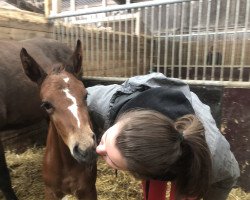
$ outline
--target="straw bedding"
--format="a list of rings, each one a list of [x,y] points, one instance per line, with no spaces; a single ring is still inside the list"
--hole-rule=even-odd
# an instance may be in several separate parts
[[[17,154],[13,152],[7,151],[6,155],[8,164],[12,178],[12,184],[16,193],[20,200],[40,200],[44,199],[44,187],[41,174],[41,165],[44,149],[45,148],[30,148],[21,154]],[[101,200],[137,200],[142,199],[140,181],[134,179],[133,177],[126,173],[119,171],[117,177],[116,176],[115,171],[107,167],[107,165],[100,158],[98,161],[98,172],[97,185],[98,199]],[[235,188],[237,189],[233,189],[228,198],[228,200],[250,200],[250,193],[246,193],[239,188]],[[75,197],[68,196],[68,200],[75,200]],[[0,193],[0,199],[4,199],[3,198]]]

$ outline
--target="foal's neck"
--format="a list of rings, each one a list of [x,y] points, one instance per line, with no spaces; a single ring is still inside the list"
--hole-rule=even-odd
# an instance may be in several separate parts
[[[61,161],[64,164],[71,164],[77,162],[72,156],[70,151],[68,147],[64,142],[52,121],[51,123],[50,121],[49,126],[47,138],[46,149],[47,153],[49,150],[51,155],[52,153],[53,159],[57,159]]]

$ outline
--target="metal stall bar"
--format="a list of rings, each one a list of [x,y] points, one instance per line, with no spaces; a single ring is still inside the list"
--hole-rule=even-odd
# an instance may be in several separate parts
[[[198,65],[199,57],[200,41],[199,37],[201,25],[201,16],[202,10],[203,0],[200,0],[198,4],[198,19],[197,32],[196,49],[195,64],[195,69],[194,80],[197,80],[198,78]]]
[[[173,33],[172,48],[172,60],[171,73],[171,77],[174,77],[175,76],[174,72],[175,60],[175,41],[176,37],[175,37],[177,25],[177,5],[175,2],[174,7],[174,13],[173,28]]]
[[[60,30],[61,28],[61,42],[64,43],[65,29],[64,25],[60,23],[60,28],[61,26]]]
[[[88,30],[86,29],[84,29],[85,33],[85,53],[86,51],[85,59],[87,64],[88,62],[89,64],[89,43],[88,40],[89,42],[88,36],[89,38],[88,34]],[[88,64],[86,65],[86,69],[90,68],[89,67]],[[87,75],[89,75],[88,73]]]
[[[225,25],[224,32],[225,34],[223,36],[223,40],[222,55],[222,66],[226,65],[225,64],[226,50],[227,33],[228,31],[229,15],[230,7],[231,0],[227,0],[226,9],[226,13],[225,22],[224,27]],[[224,73],[224,69],[225,68],[221,67],[220,72],[220,81],[223,81]]]
[[[73,12],[67,11],[60,13],[50,13],[50,15],[48,18],[49,20],[61,18],[70,17],[74,16],[87,15],[99,13],[105,13],[115,11],[128,10],[134,8],[134,9],[139,8],[149,7],[162,5],[169,4],[173,4],[185,2],[190,2],[190,0],[159,0],[155,1],[152,1],[135,3],[131,4],[119,5],[112,5],[108,7],[101,7],[97,9],[96,7],[80,10]],[[199,1],[197,0],[192,0],[195,1]]]
[[[72,27],[75,27],[71,25],[69,26],[70,32],[70,46],[73,50],[75,44],[73,43],[75,42],[74,35],[74,28]]]
[[[195,85],[212,86],[219,86],[230,87],[245,88],[249,88],[249,82],[237,82],[223,81],[225,82],[217,81],[212,81],[194,80],[182,80],[186,83],[191,85]],[[89,80],[94,81],[92,80],[99,81],[116,82],[124,82],[128,79],[127,78],[121,77],[84,77],[84,80]]]
[[[246,8],[245,23],[245,32],[243,34],[242,44],[241,59],[241,64],[240,71],[239,80],[240,82],[243,81],[243,68],[245,64],[246,44],[246,37],[247,33],[246,35],[247,32],[246,32],[248,28],[249,12],[249,8],[250,10],[249,6],[250,0],[247,0],[246,3]],[[250,80],[250,79],[248,80],[249,82]]]
[[[190,65],[191,49],[191,44],[192,32],[193,16],[193,3],[195,2],[191,1],[190,4],[190,8],[189,23],[189,29],[188,44],[188,49],[187,62],[187,66],[186,79],[189,80],[190,76]]]
[[[52,31],[52,37],[58,39],[59,36],[59,34],[57,34],[58,33],[58,30],[57,29],[59,29],[60,24],[56,23],[55,23]],[[60,33],[60,32],[59,32]],[[57,36],[58,35],[58,36]]]
[[[75,12],[76,8],[75,0],[70,0],[70,10],[71,12]],[[75,17],[72,17],[71,20],[74,21],[75,21]]]
[[[167,5],[165,6],[166,10],[166,22],[165,27],[166,25],[165,32],[166,32],[165,35],[165,47],[164,52],[165,50],[164,55],[164,74],[167,74],[168,58],[168,45],[169,41],[168,37],[169,33],[168,34],[169,26],[169,5]]]
[[[119,47],[118,52],[118,60],[121,59],[122,51],[122,42],[121,38],[122,40],[121,35],[121,14],[119,17],[118,27],[118,31],[119,35],[118,36],[118,49]]]
[[[219,35],[223,35],[226,33],[223,31],[218,31],[217,33],[213,32],[204,33],[200,32],[199,34],[195,33],[192,33],[192,36],[208,36],[212,37],[213,35],[213,38],[215,34]],[[170,35],[167,37],[172,38],[180,38],[180,34],[176,34],[174,35]],[[247,32],[245,33],[250,33],[250,30],[244,31],[246,30],[239,30],[235,32],[238,33],[242,33]],[[234,35],[235,31],[227,31],[227,34],[230,35]],[[188,37],[190,35],[188,34],[184,34],[182,35],[183,39],[184,37]]]
[[[94,62],[95,64],[94,60],[95,62],[94,55],[94,37],[93,28],[94,28],[93,24],[91,24],[90,33],[90,38],[91,36],[90,41],[90,45],[91,43],[90,47],[91,49],[90,53],[91,57],[90,55],[91,59],[91,63],[90,61],[92,69],[96,68],[95,67]],[[91,19],[95,16],[91,15]]]
[[[76,42],[79,38],[79,25],[75,26],[74,25],[75,31],[75,40]],[[74,46],[76,45],[75,43]]]
[[[112,38],[113,42],[112,45],[113,43],[112,48],[112,72],[113,72],[112,76],[115,76],[115,55],[116,49],[115,51],[116,47],[116,41],[115,26],[115,18],[113,14],[113,20],[112,33],[113,31]]]
[[[162,11],[162,7],[161,5],[157,8],[159,8],[158,13],[158,27],[157,36],[158,34],[157,39],[158,42],[157,47],[157,72],[161,71],[160,70],[160,57],[161,41],[161,36],[160,38],[161,34],[161,27]]]
[[[239,0],[235,0],[237,1],[236,4],[235,20],[234,25],[234,38],[232,50],[231,57],[231,63],[230,70],[229,81],[233,81],[233,77],[234,67],[233,67],[235,64],[235,52],[236,46],[237,34],[238,24],[239,14],[240,2]]]
[[[61,25],[59,22],[54,30],[54,34],[56,37],[59,42],[61,39],[60,28],[61,30]]]
[[[206,76],[207,60],[207,54],[208,42],[209,28],[210,22],[211,6],[211,0],[208,0],[208,8],[207,12],[206,27],[205,43],[204,52],[204,61],[203,66],[204,64],[203,71],[203,78],[201,79],[206,80]]]
[[[100,45],[99,41],[100,37],[100,31],[98,30],[96,30],[96,60],[98,73],[100,70]]]
[[[126,78],[127,76],[128,61],[128,57],[127,53],[128,53],[127,51],[128,47],[127,49],[128,45],[128,36],[129,35],[125,34],[125,65],[124,70],[125,68],[124,73]],[[128,31],[128,25],[127,16],[125,19],[125,33],[129,32]],[[128,12],[128,11],[129,10],[125,10],[126,16]]]
[[[173,32],[172,47],[172,58],[171,73],[171,77],[174,77],[174,73],[175,57],[175,37],[176,39],[175,35],[176,31],[176,28],[177,24],[176,26],[177,20],[176,21],[177,17],[177,4],[174,4],[174,11],[173,18],[174,16],[173,23]]]
[[[109,69],[110,63],[110,17],[108,17],[107,24],[107,29],[106,33],[107,35],[107,45],[106,43],[107,49],[107,54],[106,59],[107,57],[106,61],[107,65],[106,64],[106,69],[105,74],[107,75]],[[111,12],[107,12],[107,16],[110,16],[111,14]]]
[[[143,63],[143,74],[146,74],[147,58],[147,26],[148,22],[147,18],[148,12],[148,7],[145,7],[144,12],[144,23],[145,21],[144,30],[144,48]]]
[[[151,37],[150,52],[150,72],[154,71],[153,70],[153,55],[154,39],[153,33],[154,31],[154,6],[152,6],[151,9],[151,32],[152,36]]]
[[[178,78],[182,78],[181,71],[182,73],[182,68],[183,60],[182,62],[183,48],[183,36],[182,38],[183,33],[184,19],[186,16],[186,14],[185,9],[186,5],[184,1],[181,5],[181,18],[180,31],[179,46],[179,51],[178,66],[179,64],[178,69]]]
[[[139,29],[137,33],[137,75],[141,74],[140,73],[139,71],[140,67],[140,27],[137,27],[138,30]],[[141,11],[141,8],[138,8],[137,11],[137,16],[140,15]],[[140,17],[135,18],[137,19],[137,22],[139,21]],[[137,23],[137,26],[138,26],[139,23]]]
[[[106,64],[105,53],[105,25],[102,29],[102,73],[103,73],[104,73]],[[103,75],[104,75],[104,74],[101,74]]]
[[[64,36],[65,32],[64,34],[65,30],[64,32],[65,26],[64,28],[63,24],[59,23],[58,22],[56,26],[57,28],[57,34],[56,32],[57,36],[56,34],[57,39],[61,42],[65,42],[63,40],[64,38]]]
[[[76,10],[75,1],[76,0],[70,0],[70,9],[71,11],[75,11]]]
[[[67,24],[65,27],[65,31],[66,43],[70,45],[69,38],[69,29]]]
[[[212,64],[211,79],[213,82],[215,79],[215,64],[217,65],[220,63],[215,63],[216,59],[217,61],[217,56],[220,56],[218,55],[217,54],[217,42],[218,28],[220,13],[221,0],[217,0],[216,16],[215,27],[215,32],[213,44],[212,60]]]
[[[134,45],[134,20],[132,20],[131,23],[131,43],[130,48],[131,46],[131,52],[130,50],[131,54],[131,58],[130,60],[131,64],[130,68],[131,66],[130,72],[130,76],[133,76],[133,69],[134,65],[133,67],[134,63],[133,61],[134,59],[134,47],[133,49]],[[131,9],[131,13],[133,16],[134,12],[134,9]]]
[[[83,43],[84,39],[84,29],[82,25],[79,26],[80,30],[79,29],[80,33],[80,37],[79,35],[80,38],[79,38]],[[85,54],[86,53],[85,44],[83,46],[83,54]],[[86,60],[85,55],[83,55],[83,61]],[[86,68],[87,66],[83,64],[83,67]],[[85,73],[84,75],[86,75]]]

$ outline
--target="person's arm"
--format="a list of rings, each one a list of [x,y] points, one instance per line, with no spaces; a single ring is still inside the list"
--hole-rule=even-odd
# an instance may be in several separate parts
[[[145,181],[146,180],[142,181],[143,193],[143,199],[146,200],[166,200],[167,183],[168,182],[164,181],[151,180]],[[176,187],[174,182],[171,182],[170,196],[169,200],[178,200],[178,198],[176,196]],[[181,200],[197,200],[196,198],[188,197],[184,197],[186,198],[181,198]]]
[[[166,181],[148,180],[143,180],[142,182],[143,192],[144,200],[166,200],[166,199],[167,182]]]

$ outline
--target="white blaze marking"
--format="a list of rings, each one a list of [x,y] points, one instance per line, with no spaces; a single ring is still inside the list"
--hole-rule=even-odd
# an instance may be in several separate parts
[[[69,80],[69,78],[68,77],[67,77],[63,79],[67,84]]]
[[[64,91],[67,97],[68,98],[72,100],[73,104],[67,108],[72,112],[72,113],[76,119],[77,121],[78,126],[80,129],[80,121],[78,117],[78,112],[77,105],[75,97],[74,97],[69,93],[69,89],[67,88],[65,89],[63,89],[63,93]]]

